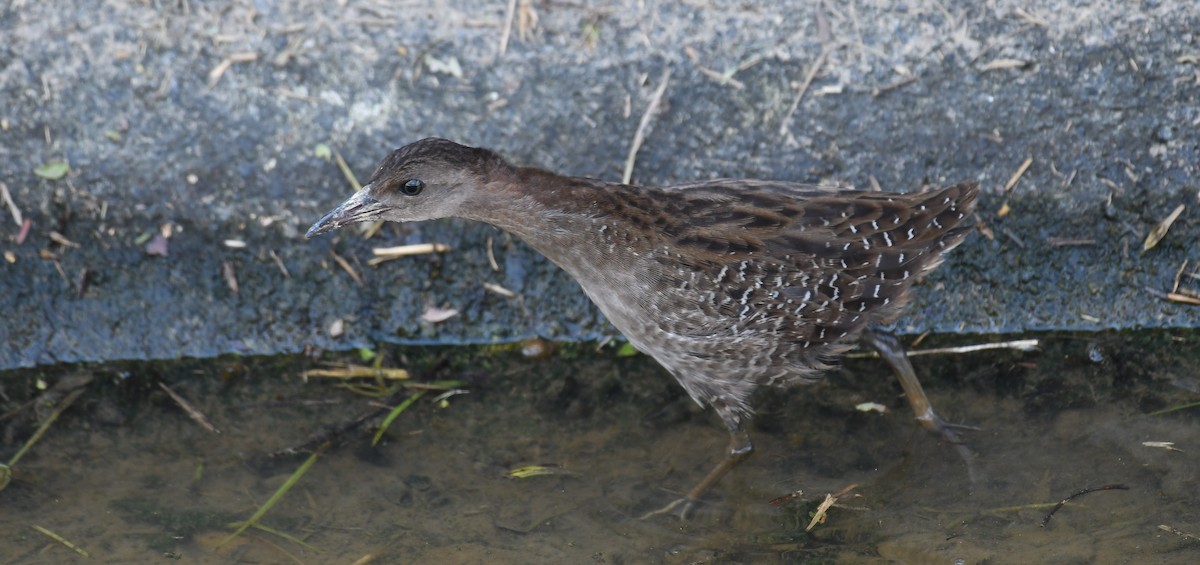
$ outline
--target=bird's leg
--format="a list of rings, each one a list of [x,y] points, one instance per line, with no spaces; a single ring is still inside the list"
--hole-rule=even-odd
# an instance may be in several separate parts
[[[730,431],[730,443],[724,458],[698,483],[683,497],[677,499],[661,509],[644,514],[640,519],[647,519],[651,517],[666,514],[676,514],[682,521],[686,519],[699,501],[699,498],[714,486],[734,467],[749,456],[753,450],[752,442],[744,429],[743,418],[729,409],[719,406],[715,406]]]
[[[970,429],[970,426],[958,426],[947,423],[935,412],[919,381],[902,345],[893,334],[875,329],[869,329],[863,332],[862,339],[876,350],[880,356],[894,371],[918,422],[921,426],[941,439],[953,445],[967,466],[968,476],[971,483],[977,482],[973,455],[952,428],[957,427]]]

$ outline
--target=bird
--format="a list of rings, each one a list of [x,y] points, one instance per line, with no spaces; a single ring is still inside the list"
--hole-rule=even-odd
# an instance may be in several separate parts
[[[844,353],[861,341],[876,349],[897,375],[920,425],[958,448],[974,479],[970,452],[928,401],[897,337],[881,329],[898,318],[915,281],[942,263],[945,253],[959,245],[973,229],[964,222],[978,197],[978,182],[965,182],[926,192],[898,193],[830,188],[782,181],[725,179],[652,187],[565,176],[535,167],[515,166],[495,151],[428,137],[389,152],[362,189],[314,223],[305,235],[308,239],[360,221],[410,222],[455,217],[486,223],[513,234],[567,272],[630,343],[662,365],[697,404],[713,408],[730,433],[730,444],[720,462],[685,495],[647,516],[673,512],[684,518],[706,493],[754,449],[746,427],[753,414],[750,397],[755,388],[813,383]]]

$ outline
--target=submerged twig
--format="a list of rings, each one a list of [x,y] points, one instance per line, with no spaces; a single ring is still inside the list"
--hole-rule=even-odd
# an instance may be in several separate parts
[[[158,384],[187,414],[192,419],[207,430],[214,433],[221,434],[220,430],[213,425],[201,411],[194,407],[191,403],[171,389],[168,385],[160,381]]]
[[[1041,527],[1045,527],[1049,522],[1054,514],[1069,501],[1077,497],[1094,492],[1108,490],[1129,490],[1129,487],[1123,484],[1110,484],[1097,487],[1092,487],[1086,488],[1071,495],[1057,503],[1041,522]]]
[[[49,428],[58,418],[86,389],[81,387],[71,391],[58,405],[54,410],[41,424],[35,432],[30,438],[9,461],[7,467],[14,467],[17,463],[40,439],[48,430]]]
[[[1200,538],[1195,535],[1187,533],[1167,525],[1159,525],[1158,529],[1168,532],[1192,541],[1200,541]]]
[[[31,524],[31,527],[37,531],[56,541],[80,555],[86,558],[91,558],[87,551],[59,535],[50,530],[35,524]]]

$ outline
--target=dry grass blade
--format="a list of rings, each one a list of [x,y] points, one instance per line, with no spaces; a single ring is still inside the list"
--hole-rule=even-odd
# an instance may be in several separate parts
[[[42,423],[31,437],[9,461],[7,467],[15,467],[17,463],[40,439],[47,432],[49,428],[57,419],[86,389],[81,387],[72,391],[65,397],[48,417]]]
[[[816,510],[810,522],[805,529],[806,532],[811,530],[818,524],[824,524],[827,518],[827,511],[836,503],[837,499],[832,494],[827,494],[825,498],[820,504]]]
[[[372,441],[371,446],[377,445],[382,438],[384,434],[397,417],[424,395],[424,391],[418,391],[407,398],[393,409],[389,411],[388,415],[380,425]]]
[[[191,403],[171,389],[169,386],[162,382],[158,382],[159,386],[187,413],[189,417],[210,432],[220,434],[220,430],[213,425],[201,411],[194,407]]]
[[[89,553],[85,550],[59,535],[39,525],[31,524],[31,527],[37,531],[56,541],[80,555],[86,558],[90,558]]]
[[[1185,205],[1180,204],[1164,219],[1153,228],[1146,237],[1143,246],[1143,252],[1147,251],[1155,247],[1166,235],[1172,225],[1185,210]]]
[[[311,369],[301,373],[302,378],[307,379],[311,377],[336,378],[340,379],[363,378],[378,378],[390,380],[405,380],[410,378],[409,372],[403,369],[387,368],[378,368],[353,365],[342,369]]]
[[[653,95],[648,106],[642,116],[631,144],[627,157],[621,182],[628,185],[631,180],[638,151],[644,142],[646,134],[652,119],[656,113],[667,88],[672,70],[668,67],[664,72],[659,86]]]

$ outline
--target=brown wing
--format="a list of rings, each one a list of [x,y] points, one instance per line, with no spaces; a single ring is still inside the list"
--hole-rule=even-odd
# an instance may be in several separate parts
[[[713,301],[704,300],[708,294],[697,296],[700,307],[716,304],[716,312],[740,326],[736,331],[782,333],[805,348],[832,343],[856,333],[868,324],[891,321],[903,304],[915,278],[940,264],[943,253],[963,241],[969,229],[957,227],[975,203],[977,184],[965,183],[929,192],[906,194],[859,191],[829,191],[801,185],[755,181],[718,181],[668,189],[676,198],[660,198],[663,227],[678,255],[697,258],[703,274],[692,285],[697,293],[716,293]],[[659,260],[671,263],[671,255]]]

